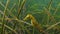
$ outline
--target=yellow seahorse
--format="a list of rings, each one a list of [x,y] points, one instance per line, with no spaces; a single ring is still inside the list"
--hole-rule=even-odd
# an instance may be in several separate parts
[[[34,18],[31,14],[27,14],[27,16],[22,20],[26,20],[25,21],[29,19],[31,20],[31,22],[32,26],[39,30],[39,31],[45,33],[43,34],[47,34],[47,32],[45,32],[41,26],[41,24],[39,24],[35,18],[35,16]]]

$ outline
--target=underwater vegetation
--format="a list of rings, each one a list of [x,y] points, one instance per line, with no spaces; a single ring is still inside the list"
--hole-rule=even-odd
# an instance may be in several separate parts
[[[0,0],[0,34],[60,34],[60,0]]]

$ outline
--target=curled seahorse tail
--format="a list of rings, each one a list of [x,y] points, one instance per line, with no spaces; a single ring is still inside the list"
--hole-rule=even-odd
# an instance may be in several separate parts
[[[47,34],[49,33],[43,30],[39,30],[39,32],[42,32],[43,34]]]

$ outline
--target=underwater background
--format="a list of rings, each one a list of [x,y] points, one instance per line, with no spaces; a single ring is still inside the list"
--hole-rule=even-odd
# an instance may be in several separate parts
[[[17,21],[13,19],[16,19],[16,16],[18,19],[23,21],[24,18],[27,14],[30,14],[33,15],[39,24],[43,25],[41,27],[43,27],[44,30],[47,30],[48,34],[60,34],[60,0],[0,0],[0,23],[2,23],[0,24],[1,26],[0,26],[0,33],[3,32],[2,29],[4,26],[2,27],[3,24],[5,24],[7,26],[5,27],[5,33],[4,34],[43,34],[39,32],[38,30],[33,27],[29,25],[31,25],[23,24],[21,21]],[[4,16],[4,11],[5,11],[5,14],[8,18],[12,18],[13,20],[12,21],[10,19],[8,19],[2,16]],[[27,23],[32,24],[30,23],[30,20],[26,21]],[[19,14],[19,11],[20,11],[20,14]],[[8,4],[8,6],[6,6]],[[10,13],[10,12],[12,12]],[[57,24],[57,23],[59,23]],[[9,1],[9,2],[8,1]],[[8,2],[8,3],[7,3]],[[3,24],[2,24],[3,23]],[[2,24],[2,25],[1,25]],[[21,30],[20,30],[21,29]],[[2,34],[3,34],[3,33]]]

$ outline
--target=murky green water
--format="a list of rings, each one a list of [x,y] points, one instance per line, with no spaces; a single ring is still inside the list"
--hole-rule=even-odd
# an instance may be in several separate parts
[[[54,24],[53,20],[51,23],[50,20],[48,18],[47,13],[46,15],[44,7],[48,9],[50,1],[51,0],[26,0],[25,7],[24,8],[26,9],[22,9],[21,15],[20,18],[22,19],[29,13],[30,13],[36,18],[39,23],[44,24],[50,24],[48,25]],[[49,11],[52,17],[53,15],[56,22],[60,22],[60,0],[53,0],[51,6],[50,7],[50,11]],[[16,16],[17,16],[18,6],[17,8],[18,4],[18,0],[10,0],[10,2],[8,8],[8,9],[12,9],[11,8],[16,2],[16,5],[13,11],[15,12],[11,12]],[[7,0],[0,0],[0,9],[2,11],[4,11],[4,8],[1,4],[2,2],[5,7],[5,5]],[[56,14],[55,12],[56,10],[57,10]],[[50,34],[53,33],[52,31]],[[19,1],[22,2],[22,1],[23,0]],[[55,13],[55,15],[53,14]],[[8,14],[8,13],[7,12],[7,14]],[[0,17],[1,17],[1,16],[0,15]],[[52,18],[51,17],[51,19],[52,19]],[[48,22],[47,23],[47,21],[48,21]],[[59,32],[58,31],[58,33],[59,33]]]

